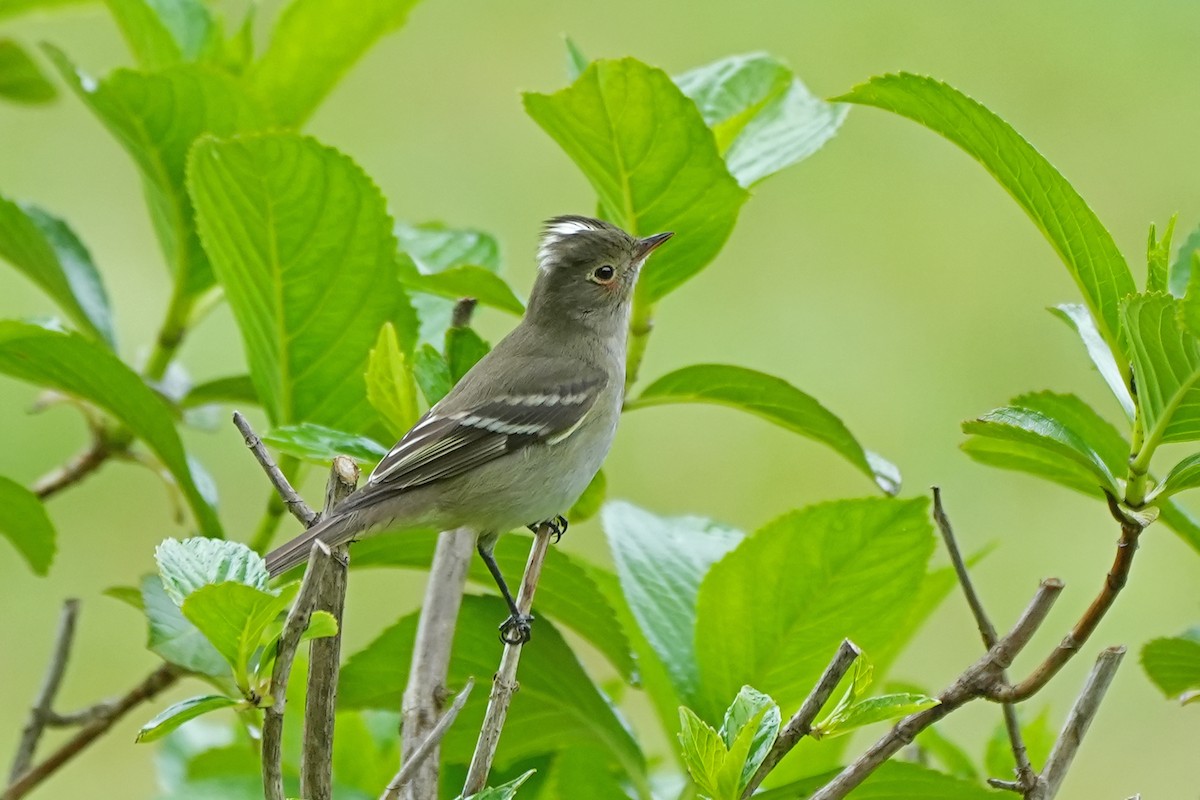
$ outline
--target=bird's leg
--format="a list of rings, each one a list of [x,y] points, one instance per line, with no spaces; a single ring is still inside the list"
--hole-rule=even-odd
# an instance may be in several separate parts
[[[567,518],[562,515],[559,515],[549,520],[531,524],[527,526],[530,531],[536,534],[544,526],[549,526],[551,535],[553,536],[553,543],[557,544],[568,530],[569,524]]]
[[[532,616],[521,614],[495,559],[493,552],[494,540],[486,544],[481,541],[477,546],[477,550],[491,574],[511,612],[509,617],[499,627],[501,641],[511,645],[524,644],[530,640]]]

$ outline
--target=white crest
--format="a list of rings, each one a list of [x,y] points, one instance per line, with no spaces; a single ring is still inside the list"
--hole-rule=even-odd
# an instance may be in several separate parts
[[[549,262],[555,245],[561,242],[568,237],[583,232],[599,230],[601,228],[582,218],[559,218],[551,221],[545,229],[537,255],[539,270],[543,272],[549,270]]]

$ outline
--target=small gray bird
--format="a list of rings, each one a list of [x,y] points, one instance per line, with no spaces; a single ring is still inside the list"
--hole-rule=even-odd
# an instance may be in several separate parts
[[[538,253],[539,270],[523,320],[464,376],[447,396],[432,407],[378,464],[364,486],[345,499],[331,516],[267,555],[267,568],[273,576],[305,561],[315,540],[336,546],[382,530],[417,527],[468,528],[477,533],[477,548],[513,614],[500,627],[502,640],[515,644],[529,640],[531,619],[520,614],[492,554],[498,535],[518,527],[551,523],[559,536],[567,524],[562,514],[578,499],[602,465],[614,438],[624,396],[627,333],[633,292],[640,268],[651,252],[673,235],[667,232],[639,239],[604,221],[580,216],[562,216],[547,221]]]

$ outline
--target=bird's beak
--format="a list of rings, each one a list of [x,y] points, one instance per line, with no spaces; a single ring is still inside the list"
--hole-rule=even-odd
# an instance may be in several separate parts
[[[653,251],[673,236],[674,232],[666,232],[664,233],[656,234],[639,240],[636,246],[636,260],[640,262],[645,260],[649,255]]]

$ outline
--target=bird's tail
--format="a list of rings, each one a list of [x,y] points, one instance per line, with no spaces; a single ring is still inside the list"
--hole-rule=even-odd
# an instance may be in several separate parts
[[[335,515],[312,526],[303,533],[268,553],[265,560],[269,574],[274,577],[308,560],[313,543],[318,540],[331,547],[346,543],[354,537],[355,529],[350,515],[339,515]]]

